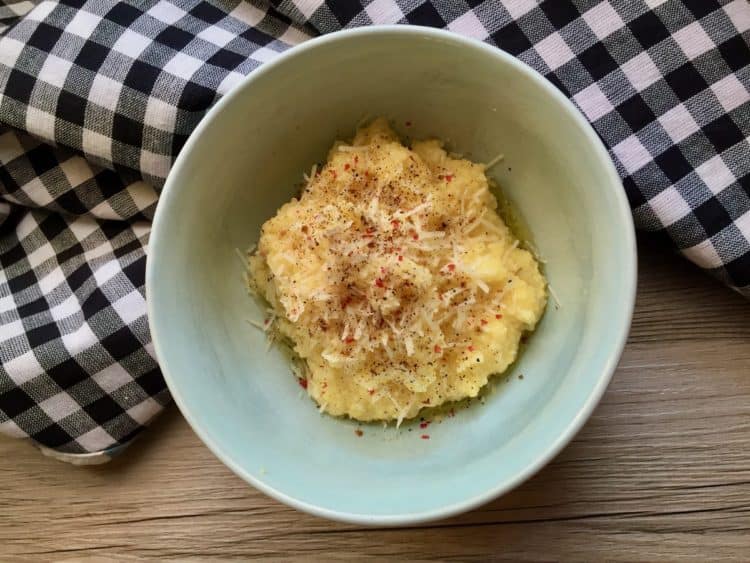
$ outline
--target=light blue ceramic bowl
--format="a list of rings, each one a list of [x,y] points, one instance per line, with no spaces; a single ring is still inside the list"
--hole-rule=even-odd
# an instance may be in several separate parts
[[[325,36],[295,48],[250,75],[207,115],[181,152],[161,196],[151,238],[147,276],[151,330],[163,372],[177,404],[198,435],[217,456],[247,482],[280,501],[313,514],[344,521],[384,525],[412,523],[454,515],[491,500],[528,478],[560,451],[587,419],[607,386],[626,340],[634,302],[636,259],[632,221],[619,178],[600,140],[571,103],[538,74],[500,50],[441,31],[404,26],[360,29]],[[486,400],[429,429],[430,440],[419,439],[423,431],[365,426],[362,438],[355,435],[356,423],[320,415],[311,400],[303,396],[284,355],[274,348],[268,353],[263,335],[245,321],[262,318],[262,312],[246,294],[236,250],[256,242],[261,224],[294,195],[304,171],[323,159],[334,139],[350,136],[364,115],[385,115],[398,124],[413,123],[406,133],[418,137],[433,136],[448,140],[453,149],[481,162],[504,152],[505,161],[491,171],[527,221],[541,254],[547,259],[546,274],[562,305],[558,311],[552,304],[510,377]]]

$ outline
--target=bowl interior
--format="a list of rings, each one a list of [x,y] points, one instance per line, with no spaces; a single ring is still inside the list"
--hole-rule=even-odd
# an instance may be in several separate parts
[[[199,435],[235,471],[275,497],[321,515],[358,522],[399,523],[447,515],[489,499],[525,478],[558,451],[585,419],[609,380],[627,333],[634,291],[634,252],[632,224],[616,174],[602,146],[572,107],[542,79],[503,53],[441,32],[403,27],[361,30],[323,38],[262,69],[231,94],[206,118],[181,154],[160,202],[149,259],[148,286],[152,328],[160,361],[176,400]],[[487,161],[502,152],[506,159],[491,171],[523,216],[546,263],[546,275],[561,303],[559,310],[552,301],[542,322],[507,381],[485,400],[426,430],[365,425],[363,437],[355,436],[356,423],[320,415],[292,377],[286,357],[274,348],[267,352],[264,335],[245,321],[264,317],[245,291],[237,251],[256,242],[261,224],[296,193],[304,171],[323,159],[334,139],[351,136],[358,122],[366,116],[389,116],[402,134],[419,138],[437,136],[472,160]]]

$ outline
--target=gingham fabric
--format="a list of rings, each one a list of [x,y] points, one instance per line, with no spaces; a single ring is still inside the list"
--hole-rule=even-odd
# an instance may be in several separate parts
[[[100,460],[130,441],[170,400],[153,355],[148,329],[143,284],[149,225],[162,183],[188,135],[216,99],[256,67],[310,36],[360,25],[404,23],[441,27],[497,45],[537,69],[572,99],[604,139],[619,170],[639,228],[667,233],[685,256],[750,298],[750,5],[744,0],[610,0],[457,0],[372,0],[285,0],[268,4],[226,0],[148,0],[121,2],[100,0],[0,1],[0,339],[0,432],[27,438],[70,459]]]

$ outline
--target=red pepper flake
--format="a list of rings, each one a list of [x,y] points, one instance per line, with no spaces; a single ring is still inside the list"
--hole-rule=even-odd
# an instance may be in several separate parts
[[[368,393],[371,395],[373,395],[374,394],[376,390],[374,388],[372,389],[368,389]]]
[[[434,348],[434,352],[439,354],[440,353],[442,352],[442,348],[438,345],[435,345]]]
[[[420,428],[422,428],[423,429],[428,427],[430,423],[430,421],[424,421],[420,423]]]
[[[354,342],[356,340],[352,337],[348,337],[345,339],[345,343],[350,344]]]
[[[411,121],[406,121],[405,124],[406,127],[410,127],[412,125]]]
[[[403,261],[403,256],[401,255],[398,256],[398,260],[399,262]]]
[[[392,220],[391,223],[394,229],[398,229],[400,225],[400,221],[398,220]]]
[[[337,175],[336,171],[332,169],[329,169],[329,171],[332,175],[335,180],[337,176]]]
[[[448,175],[445,175],[444,179],[445,177],[446,182],[451,182],[454,176],[451,174]]]
[[[481,319],[480,321],[481,325],[487,325],[488,323],[488,321],[484,319]]]
[[[495,318],[499,320],[500,319],[504,316],[501,314],[497,314],[496,313]]]
[[[412,228],[409,232],[414,241],[419,239],[419,237],[415,230],[413,229]]]
[[[354,157],[354,163],[357,164],[359,160],[358,156],[356,154]]]
[[[381,274],[386,275],[386,273],[387,273],[385,268],[384,267],[380,267],[380,270]]]
[[[307,389],[308,385],[308,383],[307,379],[299,378],[298,377],[298,382],[300,386],[304,389]]]
[[[344,170],[349,170],[350,168],[350,164],[346,163],[344,166]]]
[[[359,437],[363,436],[363,431],[360,429],[356,429],[355,432],[355,434]]]
[[[375,285],[380,288],[382,288],[384,287],[384,283],[382,279],[381,278],[377,278],[375,281]]]
[[[474,347],[473,345],[469,345],[471,346],[467,346],[469,347],[467,348],[469,352],[473,352],[475,348]]]
[[[447,266],[448,270],[452,272],[455,271],[456,267],[454,263],[449,263]]]
[[[422,436],[421,434],[421,439],[425,440],[429,440],[431,436],[424,434]]]

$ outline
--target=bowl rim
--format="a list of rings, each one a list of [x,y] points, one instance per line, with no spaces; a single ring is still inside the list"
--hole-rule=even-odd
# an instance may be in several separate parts
[[[237,475],[258,490],[280,502],[305,513],[340,522],[372,526],[401,526],[435,521],[469,511],[497,498],[513,489],[534,475],[548,463],[571,441],[591,415],[606,390],[619,362],[629,334],[635,303],[637,283],[637,256],[635,232],[631,210],[619,175],[607,149],[591,125],[571,101],[539,72],[505,51],[482,42],[446,30],[412,25],[395,24],[342,30],[307,40],[289,49],[244,77],[209,110],[189,137],[172,166],[161,193],[153,221],[149,244],[151,257],[160,245],[163,217],[178,191],[174,179],[200,136],[216,115],[238,98],[249,84],[286,61],[318,47],[367,35],[415,35],[453,43],[456,47],[477,49],[524,74],[555,100],[583,131],[592,148],[603,164],[615,193],[618,214],[624,226],[625,262],[620,264],[625,287],[622,303],[624,315],[613,339],[613,346],[602,372],[578,413],[570,420],[555,440],[547,444],[533,462],[515,475],[479,494],[461,501],[425,511],[378,515],[342,511],[321,507],[295,498],[261,481],[237,463],[203,430],[191,413],[169,369],[169,363],[162,353],[153,301],[147,299],[148,320],[156,357],[172,397],[189,425],[211,452]],[[152,294],[156,282],[154,261],[146,260],[146,295]]]

